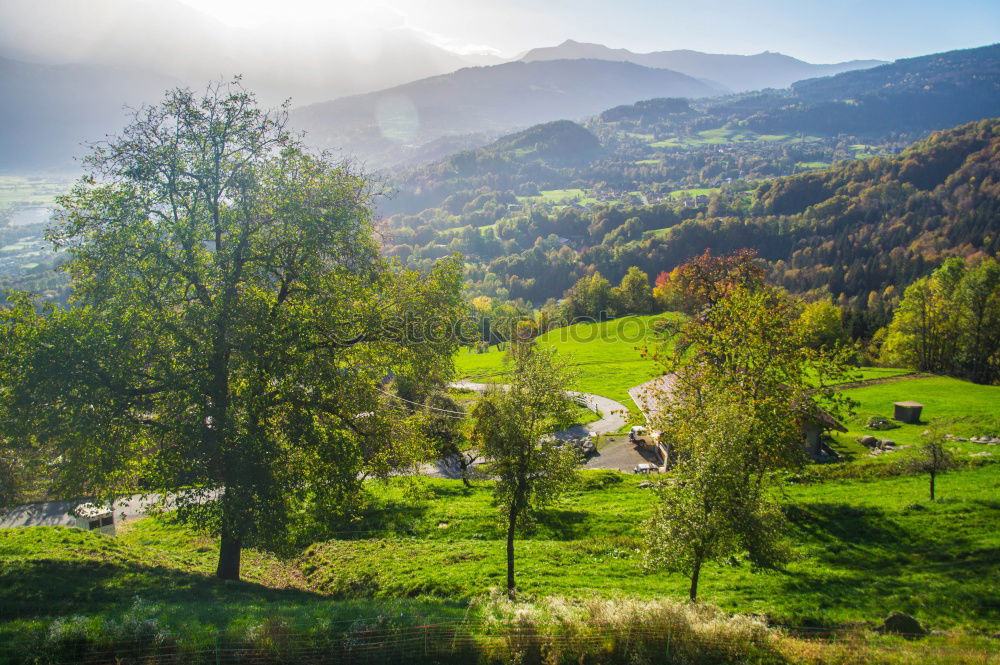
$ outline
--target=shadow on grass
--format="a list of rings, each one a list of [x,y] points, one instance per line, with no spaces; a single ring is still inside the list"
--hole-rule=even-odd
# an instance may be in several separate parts
[[[276,589],[249,582],[220,580],[208,574],[173,570],[161,567],[119,562],[41,560],[6,563],[0,570],[0,622],[18,619],[47,618],[78,613],[92,613],[125,610],[134,598],[139,597],[151,603],[184,606],[186,611],[208,618],[225,612],[232,607],[245,607],[263,604],[302,604],[323,598],[319,594],[297,589]]]
[[[588,513],[583,511],[550,509],[541,511],[537,517],[537,525],[533,531],[537,532],[543,529],[550,532],[551,538],[558,540],[575,540],[588,536],[590,531],[586,524]]]
[[[857,456],[856,452],[852,449],[851,445],[842,441],[838,437],[833,437],[826,440],[827,445],[836,453],[839,458],[834,462],[850,462],[855,460]]]
[[[793,595],[807,591],[821,607],[871,607],[874,617],[889,610],[884,604],[889,598],[904,611],[918,610],[928,604],[944,607],[960,606],[961,611],[974,617],[988,615],[997,605],[994,592],[987,580],[997,572],[998,564],[995,550],[967,537],[959,529],[947,530],[948,515],[938,515],[939,522],[921,522],[919,530],[881,509],[836,503],[789,506],[787,513],[798,541],[817,545],[809,555],[816,562],[807,569],[786,573],[783,593]]]
[[[406,501],[387,501],[366,509],[349,521],[336,521],[328,525],[328,533],[323,536],[345,540],[354,540],[376,537],[411,536],[418,535],[422,521],[426,518],[427,508],[425,504]]]

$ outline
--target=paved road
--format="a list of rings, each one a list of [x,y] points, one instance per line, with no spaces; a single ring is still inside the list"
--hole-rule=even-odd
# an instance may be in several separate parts
[[[628,409],[622,403],[597,395],[573,391],[565,391],[570,396],[587,408],[602,416],[600,420],[584,425],[579,425],[554,433],[557,438],[564,439],[585,437],[590,431],[600,435],[616,433],[627,423]],[[448,384],[454,388],[483,392],[500,384],[477,383],[465,381],[459,381]]]
[[[632,443],[627,436],[618,436],[605,441],[598,453],[588,459],[583,468],[588,469],[601,469],[616,470],[624,472],[632,472],[639,463],[652,463],[660,466],[659,456],[655,454],[651,448]]]
[[[0,528],[6,528],[30,526],[75,526],[76,522],[70,511],[78,505],[87,501],[84,499],[27,504],[14,509],[0,516]],[[144,517],[148,512],[150,507],[160,501],[160,495],[137,495],[123,498],[115,502],[113,508],[117,522]],[[168,510],[170,502],[168,499]]]

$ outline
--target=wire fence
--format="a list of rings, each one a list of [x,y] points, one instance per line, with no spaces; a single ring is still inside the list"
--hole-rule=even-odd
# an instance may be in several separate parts
[[[969,645],[939,639],[920,642],[885,638],[855,630],[836,630],[799,627],[780,629],[744,628],[729,629],[724,625],[711,624],[698,628],[682,623],[623,624],[619,622],[547,623],[517,621],[517,617],[505,622],[485,622],[479,619],[449,620],[408,625],[369,626],[366,619],[327,623],[322,631],[295,633],[279,622],[261,624],[242,637],[221,633],[169,633],[156,631],[142,638],[116,640],[71,633],[32,644],[0,647],[0,662],[43,664],[78,663],[82,665],[255,664],[303,664],[388,665],[398,663],[470,664],[519,662],[523,665],[563,663],[632,663],[706,665],[710,663],[790,663],[803,653],[783,647],[782,639],[808,645],[811,654],[817,647],[836,658],[835,662],[867,662],[870,658],[893,663],[1000,663],[1000,639]]]

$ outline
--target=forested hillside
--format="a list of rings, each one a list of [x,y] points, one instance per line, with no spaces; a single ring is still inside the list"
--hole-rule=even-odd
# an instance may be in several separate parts
[[[835,76],[801,81],[793,85],[793,104],[762,110],[741,124],[758,132],[775,130],[827,133],[832,132],[856,132],[869,134],[894,131],[909,131],[950,126],[995,114],[1000,98],[1000,44],[900,60],[889,65],[839,74]]]
[[[540,206],[495,220],[488,215],[461,228],[435,229],[435,221],[447,223],[448,213],[430,220],[397,216],[391,252],[417,263],[458,250],[467,256],[469,286],[486,295],[525,299],[536,304],[558,297],[580,277],[596,269],[615,282],[633,265],[653,275],[709,248],[717,254],[743,247],[758,248],[777,282],[798,293],[823,288],[864,305],[872,292],[879,296],[888,288],[897,290],[936,267],[946,257],[998,252],[1000,241],[1000,120],[991,119],[936,133],[896,156],[844,161],[828,169],[763,182],[750,192],[728,187],[706,196],[705,205],[689,206],[675,200],[649,205],[591,204],[587,206]],[[505,208],[514,195],[481,194],[473,198],[452,195],[445,206],[457,214]]]

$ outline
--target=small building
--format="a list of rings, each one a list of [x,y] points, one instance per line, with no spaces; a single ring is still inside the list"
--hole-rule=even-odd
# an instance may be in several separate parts
[[[909,424],[919,424],[923,405],[914,401],[894,402],[894,419],[901,422]]]
[[[847,432],[847,428],[836,420],[833,416],[810,401],[803,409],[799,409],[803,451],[811,457],[822,457],[832,454],[824,440],[826,433],[832,430]],[[656,416],[664,399],[673,391],[677,378],[675,374],[666,374],[628,390],[629,394],[638,406],[648,422]],[[664,470],[670,466],[671,449],[670,442],[661,440],[659,433],[655,433],[654,442],[663,462]]]
[[[113,511],[110,507],[96,505],[92,503],[85,503],[78,506],[71,511],[76,520],[76,527],[84,530],[93,531],[97,531],[109,535],[115,535],[115,523]]]
[[[821,457],[832,454],[827,448],[827,444],[823,440],[826,433],[831,430],[835,430],[844,433],[848,431],[846,427],[835,419],[827,412],[817,406],[814,412],[804,418],[801,426],[804,439],[804,446],[806,453],[812,457]]]

